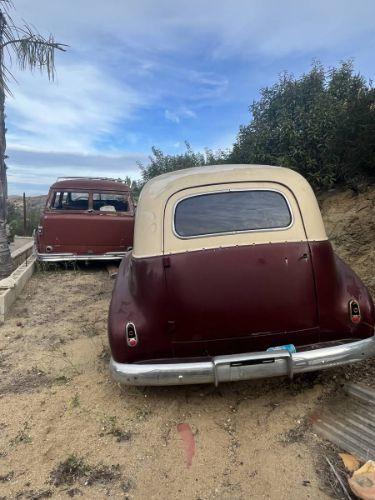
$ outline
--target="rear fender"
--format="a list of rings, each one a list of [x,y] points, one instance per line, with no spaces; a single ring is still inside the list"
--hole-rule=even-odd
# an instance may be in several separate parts
[[[340,258],[335,254],[329,241],[310,243],[314,271],[319,317],[319,324],[322,341],[333,340],[340,338],[364,338],[374,334],[374,306],[373,301],[365,285],[352,269]],[[354,299],[358,301],[361,311],[362,319],[359,324],[352,324],[349,315],[349,302]]]
[[[109,313],[108,324],[109,342],[114,359],[119,362],[132,362],[147,359],[166,357],[172,354],[171,347],[171,339],[168,333],[167,310],[167,298],[163,262],[161,257],[138,259],[133,258],[129,253],[122,261],[116,281],[112,296]],[[139,343],[134,347],[129,347],[126,342],[125,329],[128,322],[134,323]]]

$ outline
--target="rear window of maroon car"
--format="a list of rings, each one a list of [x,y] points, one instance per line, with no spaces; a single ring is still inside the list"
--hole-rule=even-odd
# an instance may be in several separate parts
[[[110,212],[125,212],[129,211],[129,205],[128,201],[123,194],[109,193],[93,193],[93,208],[95,211]]]
[[[235,191],[203,194],[194,196],[181,200],[175,208],[174,221],[174,228],[178,236],[185,238],[205,235],[275,229],[284,229],[290,227],[292,220],[292,215],[287,200],[280,192],[268,190],[244,190],[242,191]]]
[[[95,193],[91,194],[87,192],[77,192],[69,191],[63,192],[58,191],[53,194],[50,206],[53,210],[58,210],[67,211],[71,210],[78,211],[87,211],[91,209],[95,211],[106,213],[125,213],[130,211],[130,207],[128,197],[122,193]]]
[[[55,192],[51,204],[51,208],[58,210],[88,210],[89,206],[89,194],[84,192]]]

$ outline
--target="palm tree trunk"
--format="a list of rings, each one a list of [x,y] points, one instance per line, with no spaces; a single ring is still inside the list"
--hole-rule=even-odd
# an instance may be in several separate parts
[[[5,92],[4,85],[3,62],[3,49],[0,49],[0,279],[10,275],[13,269],[13,264],[8,243],[6,231],[7,205],[7,180],[5,160],[6,143],[6,139],[5,135],[6,131],[5,126]],[[3,33],[5,25],[5,19],[3,14],[0,9],[0,46],[3,42]]]

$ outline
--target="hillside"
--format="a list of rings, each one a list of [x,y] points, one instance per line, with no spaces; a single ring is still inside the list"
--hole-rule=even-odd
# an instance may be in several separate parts
[[[365,187],[363,191],[357,194],[349,190],[339,191],[334,190],[319,196],[319,200],[327,232],[337,252],[357,273],[364,281],[375,297],[375,185]]]
[[[45,204],[47,197],[47,195],[42,195],[38,196],[34,196],[28,197],[26,199],[28,208],[41,211],[43,208]],[[8,200],[9,204],[10,204],[17,208],[22,209],[23,205],[23,196],[13,195],[9,196]]]
[[[15,235],[24,235],[23,208],[23,200],[22,196],[10,196],[8,202],[8,215],[7,222],[11,242]],[[31,236],[38,224],[40,219],[40,215],[44,207],[47,198],[46,194],[41,196],[26,197],[26,212],[27,218],[26,235]]]

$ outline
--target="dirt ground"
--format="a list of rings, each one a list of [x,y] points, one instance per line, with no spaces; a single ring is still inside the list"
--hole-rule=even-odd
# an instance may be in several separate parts
[[[322,499],[340,495],[328,468],[324,457],[336,451],[313,434],[308,416],[348,379],[371,383],[375,370],[374,362],[298,377],[291,383],[284,378],[222,385],[218,388],[203,386],[160,388],[121,388],[110,379],[107,366],[109,354],[106,335],[106,318],[113,283],[104,268],[81,267],[80,271],[64,270],[35,273],[15,306],[11,318],[0,329],[0,499],[29,499],[78,497],[147,499],[151,498],[180,499]],[[375,293],[375,189],[368,188],[360,194],[330,192],[320,199],[328,230],[340,255],[347,260]]]

